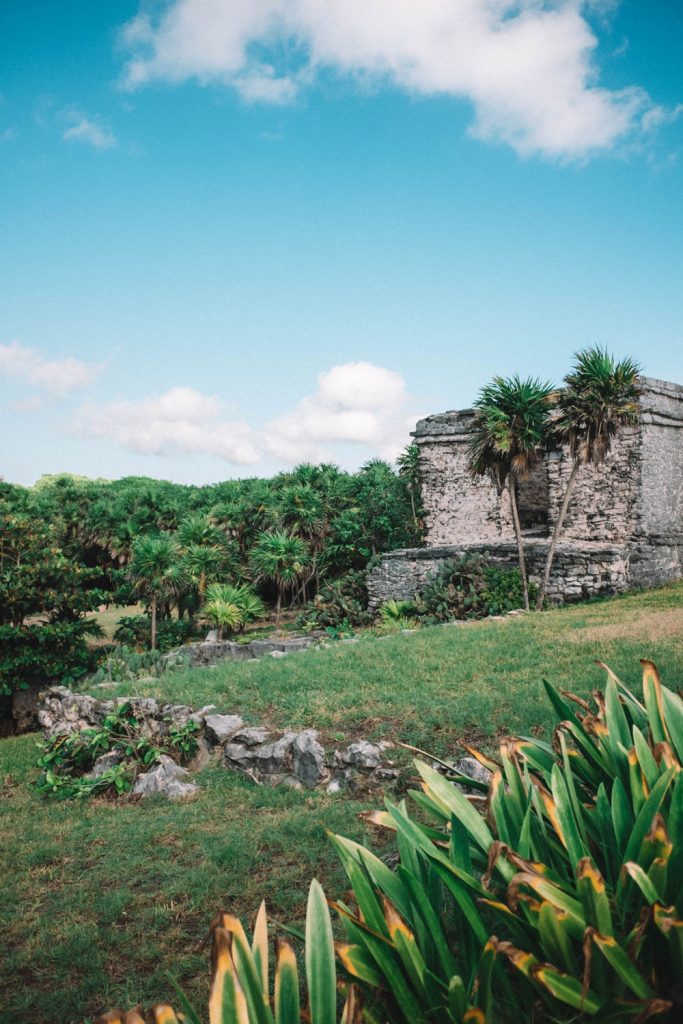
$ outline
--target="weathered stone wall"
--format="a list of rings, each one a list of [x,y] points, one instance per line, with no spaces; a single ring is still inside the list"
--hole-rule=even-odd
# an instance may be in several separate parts
[[[640,533],[652,539],[653,543],[665,545],[680,545],[683,541],[683,387],[650,379],[648,390],[642,400],[642,498],[639,510],[640,522]]]
[[[445,544],[488,542],[511,539],[514,535],[507,494],[501,495],[488,478],[472,478],[468,471],[467,447],[469,439],[468,432],[474,415],[471,409],[432,416],[418,422],[414,436],[420,450],[420,468],[423,504],[426,513],[427,541],[430,547]]]
[[[548,469],[547,461],[537,466],[527,479],[518,483],[518,508],[522,529],[547,530],[548,526],[549,489]]]
[[[471,553],[487,553],[492,563],[509,568],[518,566],[516,543],[505,542],[490,546],[483,544],[442,546],[434,548],[406,549],[391,552],[384,555],[380,564],[368,573],[367,583],[371,608],[375,609],[388,599],[410,600],[444,564]],[[629,552],[624,546],[600,543],[558,544],[548,591],[548,599],[557,604],[601,595],[617,593],[629,588]],[[525,544],[530,579],[538,583],[542,575],[549,542],[541,540],[529,541]]]
[[[651,586],[683,577],[683,386],[648,378],[642,395],[639,426],[619,433],[603,466],[582,466],[562,531],[563,548],[575,547],[559,559],[553,575],[558,585],[552,590],[557,599],[622,588]],[[439,561],[439,550],[485,545],[488,550],[504,552],[514,537],[507,491],[501,494],[486,478],[471,479],[467,467],[468,434],[474,414],[470,409],[431,416],[418,422],[414,435],[419,448],[427,531],[426,554],[392,552],[371,578],[378,594],[407,598]],[[519,502],[523,528],[542,536],[555,526],[572,465],[567,450],[550,455],[529,480],[520,485]],[[583,553],[587,544],[600,544],[622,549],[621,556],[607,556],[609,567],[594,572]]]
[[[569,505],[562,532],[563,540],[623,542],[637,532],[641,491],[642,437],[640,428],[623,431],[614,441],[604,464],[596,467],[588,465],[581,467]],[[568,451],[550,455],[547,462],[548,472],[548,518],[550,531],[554,530],[572,466]]]

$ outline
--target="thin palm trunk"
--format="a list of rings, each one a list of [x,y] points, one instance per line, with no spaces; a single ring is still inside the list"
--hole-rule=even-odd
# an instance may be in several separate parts
[[[571,471],[558,517],[548,550],[542,582],[538,594],[536,606],[537,610],[542,610],[548,586],[556,549],[564,523],[572,493],[577,479],[580,466],[580,462],[575,460]]]
[[[157,597],[153,593],[151,601],[151,634],[150,641],[152,650],[156,649],[157,623]]]
[[[517,544],[519,565],[522,582],[524,602],[525,610],[529,611],[529,598],[525,554],[518,509],[516,483],[511,473],[508,479],[508,485],[513,522]]]
[[[277,589],[278,593],[276,607],[276,629],[279,628],[280,616],[281,612],[282,594],[282,587],[279,582]]]

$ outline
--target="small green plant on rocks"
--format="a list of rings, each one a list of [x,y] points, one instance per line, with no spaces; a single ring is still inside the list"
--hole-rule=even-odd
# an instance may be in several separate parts
[[[37,763],[41,771],[35,785],[39,792],[65,797],[80,797],[108,794],[119,795],[130,790],[138,774],[155,764],[162,754],[167,754],[182,762],[190,760],[198,749],[196,733],[200,727],[192,719],[183,724],[171,723],[165,734],[151,734],[144,720],[136,715],[130,703],[126,703],[105,718],[100,728],[85,729],[66,735],[60,735],[41,745],[42,753]]]

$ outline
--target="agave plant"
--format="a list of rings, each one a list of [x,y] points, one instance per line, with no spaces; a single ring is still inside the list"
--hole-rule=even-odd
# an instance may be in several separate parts
[[[330,915],[322,888],[314,879],[309,890],[305,936],[305,969],[309,1005],[302,1007],[297,959],[292,945],[284,938],[278,940],[274,972],[271,985],[270,947],[266,909],[263,903],[258,913],[251,942],[239,920],[230,914],[220,914],[213,927],[213,971],[210,986],[208,1012],[209,1024],[299,1024],[303,1019],[312,1024],[360,1024],[362,1001],[355,985],[340,983],[345,992],[345,1002],[340,1015],[337,1008],[337,973]],[[202,1018],[181,993],[182,1013],[177,1015],[170,1005],[162,1004],[152,1007],[146,1017],[156,1024],[202,1024]],[[140,1008],[126,1012],[110,1011],[99,1018],[98,1024],[146,1024]]]
[[[596,694],[597,708],[545,686],[560,719],[553,746],[531,738],[504,741],[497,763],[474,750],[469,751],[492,772],[490,786],[453,774],[450,780],[424,762],[416,762],[423,789],[412,796],[433,824],[418,824],[403,805],[387,804],[387,811],[372,815],[374,821],[397,832],[401,863],[395,874],[360,846],[336,838],[358,904],[355,911],[339,905],[354,947],[342,955],[349,975],[388,994],[388,1020],[457,1021],[464,1002],[455,1008],[445,1000],[451,989],[474,999],[481,1016],[461,1019],[488,1021],[644,1021],[653,1017],[674,1024],[683,1009],[683,790],[683,701],[662,686],[653,663],[644,662],[643,704],[609,670],[605,695]],[[366,936],[368,926],[385,940],[381,964]],[[388,960],[387,937],[404,963],[401,975]],[[453,781],[481,791],[473,800],[453,785]],[[451,909],[445,914],[440,889],[447,893]],[[486,817],[475,806],[486,793]]]
[[[553,745],[531,738],[505,740],[497,762],[467,748],[492,773],[489,784],[459,774],[444,761],[439,772],[425,762],[415,761],[422,789],[412,793],[420,818],[411,817],[404,801],[367,816],[377,825],[394,830],[400,859],[395,871],[359,843],[332,836],[351,885],[351,896],[333,903],[347,938],[333,945],[329,913],[319,883],[311,884],[306,925],[306,978],[309,1008],[301,1008],[295,955],[289,943],[280,940],[271,992],[266,913],[260,909],[251,943],[236,918],[222,914],[214,930],[214,968],[209,1007],[209,1024],[332,1024],[337,1021],[335,989],[348,982],[341,1024],[550,1024],[593,1021],[597,1024],[639,1024],[651,1019],[667,1024],[680,1021],[683,1003],[683,701],[662,686],[654,664],[643,661],[643,703],[609,671],[605,693],[596,695],[596,706],[545,687],[560,718]],[[150,1012],[156,1024],[175,1024],[176,1016],[165,1004]],[[137,1016],[105,1015],[101,1024],[140,1024]],[[198,1014],[184,1001],[184,1020],[200,1024]]]

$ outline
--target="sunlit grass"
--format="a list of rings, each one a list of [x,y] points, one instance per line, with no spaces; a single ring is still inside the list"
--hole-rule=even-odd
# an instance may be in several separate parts
[[[341,893],[342,877],[325,837],[325,827],[362,839],[365,831],[356,815],[378,798],[266,789],[216,767],[200,773],[201,798],[187,805],[92,802],[57,802],[37,796],[27,785],[35,773],[36,735],[0,741],[0,923],[4,956],[0,964],[0,1022],[79,1022],[109,1006],[168,998],[167,968],[192,992],[205,992],[208,951],[203,945],[214,910],[222,907],[248,917],[265,895],[276,919],[300,920],[310,877],[316,874],[333,896]],[[441,627],[257,662],[224,663],[217,668],[178,673],[138,686],[138,691],[197,706],[210,703],[275,727],[319,726],[329,745],[360,735],[390,737],[443,754],[457,754],[457,738],[464,736],[490,748],[503,732],[546,734],[552,720],[542,693],[542,678],[586,696],[603,681],[594,659],[601,658],[637,689],[642,657],[655,659],[667,685],[676,689],[683,677],[683,584],[660,590],[546,613],[460,626]]]

